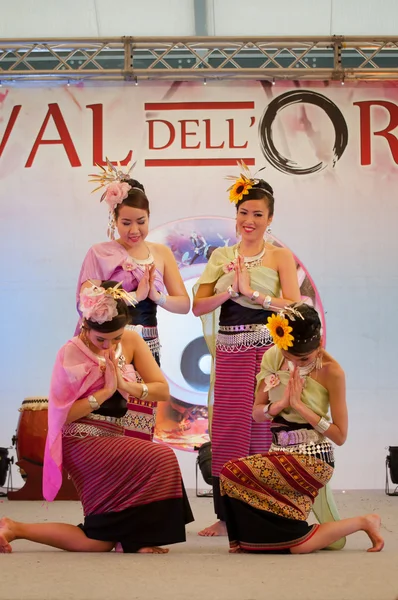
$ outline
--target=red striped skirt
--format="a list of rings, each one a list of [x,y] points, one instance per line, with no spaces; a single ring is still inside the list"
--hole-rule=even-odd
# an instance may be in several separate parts
[[[269,347],[252,347],[240,352],[227,352],[217,348],[215,364],[214,404],[211,430],[212,452],[212,476],[218,477],[223,466],[227,461],[252,454],[267,452],[272,442],[269,422],[257,423],[252,419],[252,414],[256,384],[256,376],[260,370],[262,357]]]
[[[81,501],[86,519],[83,528],[90,538],[122,542],[134,550],[147,545],[162,545],[185,540],[185,523],[193,519],[185,495],[178,463],[173,451],[166,446],[125,436],[122,426],[101,421],[82,419],[67,427],[63,439],[63,459],[65,467],[72,479]],[[137,535],[137,525],[141,533]]]

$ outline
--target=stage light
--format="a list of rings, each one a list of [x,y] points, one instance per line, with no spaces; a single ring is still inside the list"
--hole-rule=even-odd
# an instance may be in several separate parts
[[[272,83],[272,85],[275,85],[275,78],[273,78]]]
[[[6,497],[9,490],[12,490],[12,477],[11,466],[14,462],[14,459],[8,457],[8,448],[0,448],[0,487],[3,487],[7,480],[7,493],[1,492],[0,497]]]
[[[207,85],[206,77],[203,81],[203,85]]]
[[[205,492],[199,492],[198,485],[198,468],[200,469],[202,476],[207,485],[212,485],[212,481],[211,466],[212,457],[211,442],[207,442],[198,447],[193,447],[198,453],[196,464],[196,497],[213,497],[213,492],[212,490]]]
[[[390,454],[386,458],[386,476],[385,491],[386,495],[393,496],[398,496],[398,446],[394,447],[390,446],[388,449]],[[389,470],[392,483],[396,485],[395,491],[391,492],[390,493],[389,486],[388,470]]]
[[[138,86],[138,80],[136,76],[135,81],[135,85]]]

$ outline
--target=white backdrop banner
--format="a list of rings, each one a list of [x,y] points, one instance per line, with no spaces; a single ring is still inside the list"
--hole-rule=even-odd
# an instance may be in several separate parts
[[[99,203],[100,194],[91,195],[87,176],[108,157],[113,161],[138,161],[133,174],[144,184],[151,204],[151,238],[172,246],[189,290],[204,267],[208,247],[233,242],[234,208],[228,201],[226,175],[239,172],[235,161],[243,159],[253,172],[264,167],[260,175],[274,187],[276,201],[273,235],[293,251],[314,298],[325,312],[328,349],[346,370],[350,425],[348,442],[337,453],[338,463],[333,483],[336,488],[377,488],[383,486],[385,446],[398,445],[395,364],[396,309],[398,298],[396,267],[398,212],[395,187],[398,180],[398,91],[393,84],[263,84],[256,82],[214,82],[200,83],[161,83],[16,87],[0,87],[0,172],[2,285],[0,291],[2,346],[2,375],[0,445],[8,446],[17,426],[18,408],[25,397],[46,395],[56,351],[73,333],[77,318],[74,297],[77,276],[86,251],[94,243],[106,240],[107,208]],[[200,410],[206,391],[209,361],[200,341],[200,323],[192,315],[161,315],[160,324],[163,347],[162,363],[175,398],[200,411],[186,419],[186,431],[203,416]],[[178,452],[188,487],[193,487],[193,453]],[[203,237],[205,250],[196,259],[191,235]],[[170,429],[170,440],[172,444],[176,433]]]

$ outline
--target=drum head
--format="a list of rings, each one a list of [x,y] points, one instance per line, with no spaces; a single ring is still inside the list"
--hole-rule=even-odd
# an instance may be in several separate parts
[[[20,409],[19,408],[20,412],[26,410],[48,410],[48,397],[28,397],[23,400],[22,405]]]

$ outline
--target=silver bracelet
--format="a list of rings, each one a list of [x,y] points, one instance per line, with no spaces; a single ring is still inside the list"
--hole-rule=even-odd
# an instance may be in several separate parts
[[[227,291],[230,297],[233,298],[239,297],[239,292],[236,292],[232,287],[232,285],[230,285],[227,289]]]
[[[145,383],[141,383],[142,387],[142,393],[139,399],[140,399],[144,400],[148,395],[149,392],[148,387]]]
[[[268,404],[264,406],[263,411],[264,415],[267,420],[272,420],[273,418],[273,417],[269,412],[271,405],[271,403],[268,403]]]
[[[272,300],[272,297],[268,295],[266,295],[264,300],[262,304],[262,307],[266,310],[270,308]]]
[[[155,302],[157,305],[162,306],[166,303],[167,299],[167,295],[162,292],[159,292],[159,296],[157,300]]]
[[[91,395],[87,397],[87,399],[92,410],[96,410],[100,408],[100,405],[96,399],[95,396]]]
[[[323,417],[321,417],[318,423],[314,428],[317,431],[322,434],[323,434],[329,429],[331,424]]]

